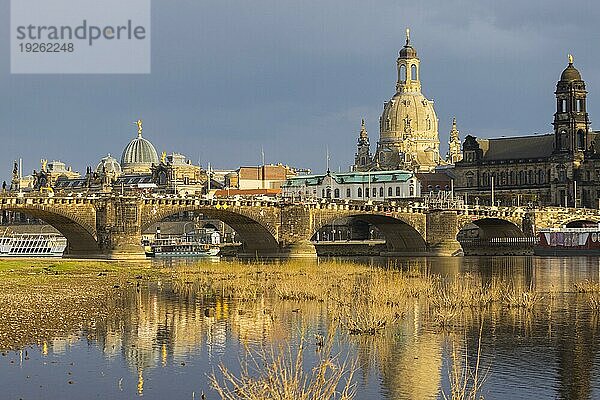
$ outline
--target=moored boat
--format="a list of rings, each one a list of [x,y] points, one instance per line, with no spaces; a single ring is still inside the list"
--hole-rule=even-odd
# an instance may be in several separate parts
[[[67,245],[67,239],[59,234],[47,233],[49,234],[7,234],[0,237],[0,257],[61,257]]]
[[[539,231],[539,239],[538,243],[534,248],[534,255],[561,256],[575,256],[600,255],[600,225],[593,227],[567,228],[557,228],[543,229]]]
[[[151,241],[144,243],[145,252],[147,257],[217,257],[220,252],[220,234],[213,232],[203,232],[195,233],[179,236],[166,236],[160,234],[160,229],[157,229],[157,236]]]

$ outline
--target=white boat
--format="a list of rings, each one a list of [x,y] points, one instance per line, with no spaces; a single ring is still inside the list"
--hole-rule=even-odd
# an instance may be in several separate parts
[[[184,237],[172,237],[166,238],[155,239],[153,243],[148,243],[145,247],[145,252],[148,257],[214,257],[218,256],[220,249],[219,245],[215,245]]]
[[[0,257],[61,257],[67,245],[67,239],[59,234],[50,233],[42,234],[5,234],[0,237]]]

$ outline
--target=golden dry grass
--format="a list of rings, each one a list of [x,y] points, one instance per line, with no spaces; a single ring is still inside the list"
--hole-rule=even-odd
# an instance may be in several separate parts
[[[254,349],[247,349],[245,356],[240,362],[240,372],[236,374],[222,364],[218,367],[219,373],[213,372],[209,377],[211,386],[223,400],[350,400],[355,398],[353,379],[355,364],[337,354],[333,354],[334,331],[330,331],[326,338],[319,338],[315,345],[318,349],[315,362],[307,368],[305,354],[310,344],[303,335],[295,345],[289,343]]]

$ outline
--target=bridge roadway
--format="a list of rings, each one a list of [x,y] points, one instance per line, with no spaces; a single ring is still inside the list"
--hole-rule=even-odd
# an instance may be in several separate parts
[[[288,202],[284,200],[267,200],[228,198],[208,199],[197,197],[164,197],[156,195],[132,196],[111,194],[105,195],[49,196],[45,194],[30,194],[24,195],[5,193],[0,196],[0,211],[18,211],[40,219],[53,226],[69,240],[65,257],[120,259],[133,259],[144,257],[141,241],[141,233],[151,225],[171,215],[185,211],[198,211],[212,219],[219,219],[233,228],[242,242],[240,257],[279,258],[316,257],[316,250],[310,239],[321,227],[334,223],[337,219],[351,217],[373,224],[385,235],[388,255],[428,255],[449,256],[461,254],[461,247],[456,238],[459,231],[469,223],[473,223],[479,227],[483,237],[523,237],[535,235],[538,228],[559,227],[574,221],[600,222],[600,211],[594,209],[545,207],[541,208],[468,206],[458,209],[434,209],[417,202],[383,203],[331,200],[320,202]]]

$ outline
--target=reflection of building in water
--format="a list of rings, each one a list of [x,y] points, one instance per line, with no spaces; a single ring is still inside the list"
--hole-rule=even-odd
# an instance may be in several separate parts
[[[128,289],[117,302],[123,311],[107,324],[106,331],[98,335],[105,354],[110,357],[123,356],[128,366],[138,372],[140,391],[143,390],[143,370],[182,361],[192,354],[196,354],[199,348],[206,348],[209,354],[214,353],[219,354],[224,353],[229,334],[244,340],[261,341],[270,334],[273,321],[270,314],[263,312],[264,304],[256,303],[248,304],[243,313],[238,310],[232,314],[229,303],[218,297],[209,299],[203,297],[198,287],[182,283],[180,287],[175,288],[172,284],[159,284]]]
[[[395,399],[403,398],[418,399],[437,399],[440,392],[441,382],[443,335],[425,331],[421,328],[423,308],[416,298],[407,316],[398,329],[402,331],[379,337],[362,339],[359,345],[359,366],[371,367],[370,359],[373,358],[382,378],[382,383],[385,388],[386,398]]]

